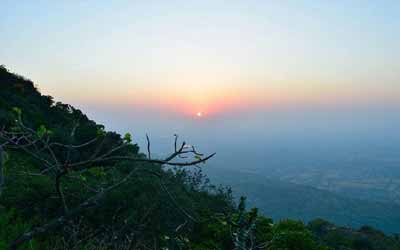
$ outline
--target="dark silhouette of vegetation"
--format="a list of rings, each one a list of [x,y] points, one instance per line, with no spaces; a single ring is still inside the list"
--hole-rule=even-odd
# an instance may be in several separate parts
[[[128,133],[123,136],[113,132],[105,131],[103,126],[92,121],[79,110],[69,105],[53,101],[52,97],[42,95],[30,80],[10,72],[1,65],[0,70],[0,249],[83,249],[88,250],[113,249],[191,249],[195,250],[212,249],[236,249],[240,250],[261,249],[277,250],[380,249],[400,249],[400,242],[397,236],[388,236],[370,227],[363,227],[358,230],[338,227],[321,219],[313,221],[306,225],[298,221],[286,220],[274,223],[270,218],[259,215],[257,209],[246,210],[244,197],[236,208],[229,188],[213,186],[197,165],[206,161],[215,155],[202,155],[193,147],[179,140],[178,136],[174,135],[170,155],[163,159],[156,159],[151,153],[151,140],[147,135],[147,153],[141,153],[132,135]]]

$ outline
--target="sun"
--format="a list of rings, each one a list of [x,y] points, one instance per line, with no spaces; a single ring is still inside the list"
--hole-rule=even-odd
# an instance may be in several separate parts
[[[196,113],[197,118],[198,117],[202,117],[203,115],[203,113],[199,111],[199,112]]]

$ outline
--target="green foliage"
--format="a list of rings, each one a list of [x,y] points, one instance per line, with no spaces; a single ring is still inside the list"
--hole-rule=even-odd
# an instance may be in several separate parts
[[[51,212],[58,204],[56,199],[46,199],[54,194],[53,193],[54,188],[50,177],[45,175],[38,175],[39,172],[36,166],[32,161],[32,159],[28,156],[14,152],[9,152],[9,159],[5,165],[4,172],[6,183],[5,188],[0,199],[0,204],[9,209],[14,208],[18,210],[19,214],[23,215],[29,218],[46,214],[48,217],[53,215]],[[31,173],[29,174],[20,174],[22,173]]]
[[[40,125],[36,132],[37,136],[40,138],[44,137],[47,133],[47,130],[45,126],[44,125]]]
[[[308,230],[302,222],[289,220],[284,220],[274,225],[273,230],[273,238],[269,249],[272,250],[315,250],[319,249],[318,244],[314,241],[312,233]]]
[[[23,233],[27,230],[33,226],[34,220],[28,220],[20,216],[14,208],[7,210],[5,208],[1,208],[0,211],[0,250],[4,250],[9,249],[9,243],[19,237]],[[46,249],[46,244],[35,239],[23,245],[20,249],[25,250],[33,250]]]
[[[21,120],[22,114],[22,110],[20,108],[14,107],[12,110],[16,116],[17,119],[20,120]]]
[[[1,155],[2,159],[0,159],[0,161],[3,163],[1,164],[6,164],[8,162],[9,158],[9,154],[7,152],[3,151]]]
[[[132,137],[130,133],[126,133],[123,138],[123,140],[127,143],[131,143],[132,141]]]
[[[333,249],[364,250],[395,250],[400,249],[400,240],[394,236],[387,236],[382,232],[373,228],[368,226],[364,226],[357,230],[337,226],[322,219],[317,219],[308,223],[308,228],[314,233],[320,243],[328,246]]]
[[[104,129],[104,126],[99,126],[97,129],[96,133],[97,137],[102,137],[106,136],[106,133]]]
[[[190,249],[232,249],[233,245],[227,218],[224,216],[218,216],[211,211],[202,211],[201,217],[203,218],[203,221],[195,225],[193,232],[190,237]]]

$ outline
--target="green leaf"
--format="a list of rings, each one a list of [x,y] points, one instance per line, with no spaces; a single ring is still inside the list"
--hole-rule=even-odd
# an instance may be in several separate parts
[[[53,135],[53,131],[51,130],[47,130],[47,132],[46,132],[48,136],[49,136]]]
[[[131,143],[132,141],[132,137],[130,133],[126,133],[124,136],[123,140],[127,143]]]
[[[97,177],[105,176],[107,174],[105,173],[103,168],[96,167],[92,167],[94,168],[89,169],[89,172],[93,175]]]
[[[96,134],[97,132],[97,136],[100,137],[104,137],[106,135],[106,131],[105,133],[104,128],[98,128]]]
[[[2,157],[4,158],[2,159],[4,164],[6,164],[8,162],[9,158],[9,154],[7,152],[3,151]]]
[[[17,123],[21,121],[22,119],[22,111],[21,109],[17,107],[13,107],[12,110],[12,111],[16,117],[16,121]]]
[[[36,133],[39,138],[41,138],[47,134],[47,130],[45,126],[44,125],[40,125],[39,128],[38,128]]]
[[[22,114],[22,110],[20,108],[16,107],[15,106],[12,110],[17,116],[21,116]]]
[[[85,176],[81,175],[80,174],[80,179],[85,182],[87,181],[87,178]]]

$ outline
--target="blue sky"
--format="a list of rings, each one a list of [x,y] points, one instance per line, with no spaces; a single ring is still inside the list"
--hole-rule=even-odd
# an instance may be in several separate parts
[[[44,93],[53,95],[59,100],[84,105],[116,107],[128,105],[171,112],[192,113],[217,113],[248,108],[319,105],[397,105],[400,95],[400,34],[399,1],[140,1],[17,1],[4,1],[0,18],[0,32],[1,36],[0,59],[9,69],[27,76],[36,82]]]

